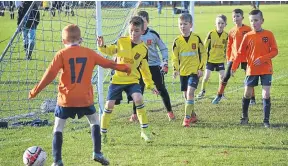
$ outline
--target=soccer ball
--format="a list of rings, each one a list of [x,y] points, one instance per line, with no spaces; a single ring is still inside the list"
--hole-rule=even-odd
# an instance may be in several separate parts
[[[45,151],[40,147],[36,146],[32,146],[27,149],[26,150],[23,155],[23,162],[25,165],[26,166],[44,166],[47,156]]]

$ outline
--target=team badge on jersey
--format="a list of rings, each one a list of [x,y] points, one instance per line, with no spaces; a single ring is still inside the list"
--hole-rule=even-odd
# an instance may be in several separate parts
[[[142,56],[138,53],[136,53],[134,57],[135,60],[139,59],[140,56]]]
[[[196,49],[196,43],[192,43],[192,49]]]
[[[146,44],[149,45],[153,44],[152,43],[152,39],[148,39]]]
[[[225,44],[226,43],[226,39],[223,39],[222,42],[222,44]]]
[[[266,43],[268,42],[268,37],[263,37],[262,40],[265,44]]]

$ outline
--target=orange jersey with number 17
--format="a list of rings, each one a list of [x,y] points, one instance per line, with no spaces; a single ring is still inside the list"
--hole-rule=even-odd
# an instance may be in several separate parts
[[[93,88],[91,81],[92,76],[95,65],[99,65],[106,68],[113,66],[114,62],[106,59],[99,55],[91,49],[80,46],[71,46],[61,50],[57,52],[53,60],[38,85],[35,86],[30,92],[30,96],[35,96],[44,88],[51,82],[52,82],[57,75],[61,68],[63,73],[60,74],[60,78],[58,88],[59,93],[58,94],[57,105],[65,107],[86,107],[94,104]]]
[[[273,72],[272,63],[271,59],[277,55],[278,53],[278,49],[274,36],[272,32],[267,30],[264,30],[260,32],[251,31],[247,33],[244,37],[239,49],[238,52],[237,56],[233,63],[232,68],[233,72],[234,71],[238,68],[238,66],[241,61],[241,59],[246,59],[248,64],[247,63],[247,68],[246,75],[257,75],[272,74]],[[256,60],[259,59],[260,61],[260,65],[254,65],[255,60]]]

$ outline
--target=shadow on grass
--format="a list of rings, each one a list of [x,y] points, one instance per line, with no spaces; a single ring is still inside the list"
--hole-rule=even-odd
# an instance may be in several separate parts
[[[171,143],[167,144],[159,143],[157,142],[156,144],[152,143],[146,144],[146,146],[161,147],[195,147],[205,149],[217,149],[222,148],[227,149],[225,148],[232,149],[249,149],[266,150],[276,150],[274,151],[283,150],[288,150],[288,147],[284,147],[268,146],[243,146],[225,145],[198,145],[186,143]],[[121,145],[126,145],[131,147],[132,146],[142,146],[144,145],[140,143],[138,144],[134,143],[134,144],[129,143],[125,143]]]

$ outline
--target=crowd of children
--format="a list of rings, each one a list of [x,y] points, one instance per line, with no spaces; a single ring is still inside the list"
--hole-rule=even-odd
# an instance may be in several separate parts
[[[76,114],[80,118],[86,115],[91,127],[91,132],[94,150],[92,159],[108,166],[109,162],[101,152],[101,143],[107,143],[107,132],[114,107],[122,98],[123,90],[134,103],[134,111],[131,117],[131,121],[139,120],[141,129],[140,136],[147,142],[152,142],[151,133],[148,127],[148,119],[143,98],[144,87],[161,96],[166,109],[169,120],[175,119],[171,106],[169,95],[164,82],[164,76],[168,71],[168,50],[157,32],[147,27],[149,20],[148,12],[140,11],[137,16],[132,17],[129,23],[129,36],[119,38],[115,45],[105,45],[102,35],[97,37],[98,50],[106,55],[116,56],[115,62],[104,58],[88,48],[80,46],[82,41],[80,28],[76,25],[67,25],[62,32],[62,38],[65,48],[57,52],[53,60],[39,83],[29,92],[29,98],[33,98],[50,83],[54,80],[57,75],[58,71],[62,69],[59,86],[58,100],[55,112],[55,118],[53,142],[53,149],[54,165],[59,166],[63,165],[61,153],[62,149],[63,136],[62,132],[67,118],[75,118]],[[194,103],[195,90],[197,89],[200,77],[204,74],[201,91],[197,96],[202,99],[205,95],[207,84],[211,71],[219,71],[219,88],[217,96],[211,103],[218,104],[223,96],[225,87],[231,75],[233,76],[239,65],[246,71],[245,88],[242,104],[242,117],[239,124],[248,124],[248,112],[249,104],[255,104],[254,89],[260,77],[262,88],[263,107],[264,117],[263,122],[265,127],[271,127],[269,122],[271,107],[270,90],[273,72],[271,59],[279,53],[273,33],[261,28],[264,21],[263,14],[260,10],[252,10],[249,14],[250,27],[242,23],[244,16],[242,9],[234,9],[232,15],[235,26],[227,34],[224,30],[227,20],[225,15],[217,15],[215,23],[216,29],[209,32],[204,43],[198,35],[191,31],[193,24],[193,17],[188,13],[182,13],[178,20],[180,35],[176,37],[173,43],[171,58],[174,78],[180,75],[180,88],[185,99],[185,114],[183,118],[183,127],[190,127],[190,123],[197,123],[197,118]],[[100,124],[93,102],[93,90],[91,80],[93,69],[95,65],[115,69],[108,90],[107,100]],[[158,53],[158,47],[162,55],[162,60]],[[225,73],[225,61],[227,61],[227,68]]]

